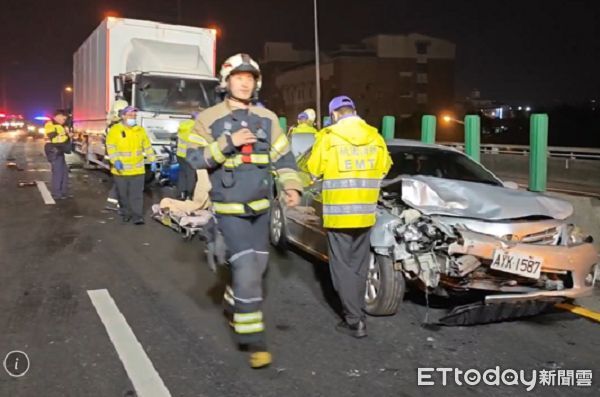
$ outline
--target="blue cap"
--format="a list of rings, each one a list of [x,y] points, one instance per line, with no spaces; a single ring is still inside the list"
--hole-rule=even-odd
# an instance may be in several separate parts
[[[337,110],[343,107],[349,107],[355,110],[356,109],[353,101],[347,96],[337,96],[330,101],[329,106],[329,114],[333,114],[333,111]]]
[[[128,106],[124,108],[118,113],[122,116],[126,114],[127,113],[134,112],[138,112],[138,110],[136,107],[132,106]]]
[[[300,120],[305,121],[309,119],[309,115],[305,112],[300,113],[297,117],[297,120]]]

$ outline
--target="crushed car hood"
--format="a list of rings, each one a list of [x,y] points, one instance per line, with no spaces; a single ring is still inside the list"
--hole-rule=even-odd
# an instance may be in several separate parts
[[[408,205],[420,211],[426,215],[442,215],[489,220],[499,220],[516,219],[537,216],[546,217],[563,220],[569,217],[573,212],[573,206],[567,201],[536,193],[479,183],[446,179],[424,176],[409,176],[402,178],[402,200]]]

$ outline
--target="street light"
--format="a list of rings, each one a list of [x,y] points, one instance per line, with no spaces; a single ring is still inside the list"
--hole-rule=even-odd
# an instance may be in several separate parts
[[[73,90],[71,86],[65,86],[61,92],[61,109],[65,109],[65,93],[70,94],[74,91]]]
[[[456,119],[455,118],[447,114],[442,116],[443,121],[449,124],[449,123],[453,122],[464,125],[465,124],[463,121]]]

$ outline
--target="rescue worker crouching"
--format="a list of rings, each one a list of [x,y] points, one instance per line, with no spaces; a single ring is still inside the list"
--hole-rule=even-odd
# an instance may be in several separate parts
[[[345,95],[333,99],[329,105],[329,112],[333,124],[321,131],[307,162],[308,171],[315,177],[322,179],[323,219],[324,227],[327,231],[329,265],[333,283],[342,303],[344,319],[335,327],[338,331],[359,338],[367,336],[364,308],[365,302],[365,292],[370,256],[370,231],[376,220],[376,205],[379,197],[381,181],[390,169],[392,162],[384,140],[376,129],[357,116],[353,101]]]
[[[144,224],[143,213],[143,195],[145,175],[145,161],[151,162],[151,169],[154,173],[157,168],[155,155],[144,127],[136,125],[136,119],[137,109],[131,105],[121,111],[122,121],[115,124],[109,129],[106,140],[107,153],[111,164],[111,172],[116,184],[123,221],[128,222],[133,219],[134,224],[139,225]]]
[[[66,199],[70,197],[68,194],[68,180],[69,170],[65,158],[65,154],[71,153],[71,140],[65,128],[65,123],[68,117],[67,113],[62,110],[58,110],[53,114],[53,118],[45,124],[44,129],[46,140],[44,151],[47,158],[51,165],[51,194],[54,199]]]
[[[263,294],[263,276],[267,267],[269,243],[268,239],[270,196],[272,189],[272,170],[276,171],[279,181],[283,186],[286,205],[295,206],[299,204],[302,184],[296,170],[296,163],[291,153],[287,137],[280,128],[277,116],[267,109],[252,105],[252,101],[261,85],[261,74],[258,64],[245,54],[238,54],[226,60],[220,71],[220,83],[227,93],[224,101],[199,113],[193,132],[202,142],[199,147],[188,149],[187,160],[194,168],[208,170],[212,186],[210,194],[217,217],[217,226],[224,238],[232,274],[232,285],[227,287],[224,298],[233,312],[232,324],[238,344],[249,348],[251,368],[259,368],[269,365],[273,359],[267,348],[262,308]]]
[[[179,126],[178,131],[177,149],[176,153],[179,166],[179,171],[177,185],[180,200],[192,199],[194,195],[194,190],[197,180],[196,170],[189,164],[186,158],[187,156],[187,150],[192,143],[197,146],[202,144],[203,140],[198,140],[198,136],[191,133],[198,113],[196,112],[192,114],[192,119],[182,121]]]

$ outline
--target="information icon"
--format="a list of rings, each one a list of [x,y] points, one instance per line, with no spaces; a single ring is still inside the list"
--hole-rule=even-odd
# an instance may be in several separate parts
[[[3,363],[4,368],[9,375],[13,377],[22,377],[28,372],[30,364],[28,356],[24,352],[20,351],[10,351],[6,356]]]

